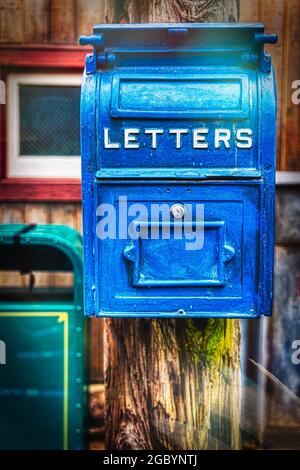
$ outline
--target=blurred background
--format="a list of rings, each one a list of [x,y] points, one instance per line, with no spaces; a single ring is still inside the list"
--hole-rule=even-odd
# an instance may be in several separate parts
[[[78,47],[78,37],[82,34],[90,34],[95,23],[105,22],[110,2],[103,0],[0,0],[0,78],[6,84],[6,102],[0,109],[0,224],[62,224],[81,231],[80,142],[79,104],[81,76],[88,48]],[[244,421],[244,447],[300,448],[300,355],[295,354],[300,344],[300,176],[300,104],[293,104],[292,95],[300,78],[300,0],[240,0],[240,22],[264,22],[267,32],[279,34],[279,42],[270,48],[276,72],[278,98],[277,160],[276,247],[275,292],[274,316],[270,319],[245,323],[243,329]],[[103,448],[104,422],[103,324],[101,319],[89,319],[86,323],[85,360],[85,382],[87,389],[86,427],[89,448]],[[51,289],[69,288],[73,282],[72,273],[44,271],[35,273],[35,287]],[[0,273],[1,289],[21,287],[27,288],[29,282],[28,275],[13,271]],[[27,155],[34,155],[34,160],[21,158]]]

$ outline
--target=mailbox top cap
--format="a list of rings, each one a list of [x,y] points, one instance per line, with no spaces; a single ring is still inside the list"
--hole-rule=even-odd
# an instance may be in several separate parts
[[[150,23],[148,24],[96,24],[93,28],[93,35],[103,35],[103,44],[105,48],[131,49],[132,48],[144,49],[146,47],[154,48],[180,44],[186,48],[209,45],[224,44],[239,46],[255,43],[255,35],[264,33],[264,25],[261,23],[160,23]]]

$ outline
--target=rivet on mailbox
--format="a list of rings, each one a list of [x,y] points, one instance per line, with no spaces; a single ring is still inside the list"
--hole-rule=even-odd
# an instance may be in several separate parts
[[[165,24],[117,25],[95,25],[92,36],[82,38],[80,43],[94,46],[94,54],[88,56],[82,87],[81,110],[82,147],[83,225],[85,252],[85,311],[86,315],[132,317],[197,317],[252,318],[271,314],[272,298],[276,128],[276,99],[274,74],[270,58],[264,51],[264,43],[276,43],[277,35],[266,35],[262,24],[238,24],[187,24],[171,26]]]

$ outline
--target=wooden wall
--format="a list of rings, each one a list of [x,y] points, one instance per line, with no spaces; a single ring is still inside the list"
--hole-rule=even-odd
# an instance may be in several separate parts
[[[65,43],[69,44],[76,43],[80,34],[89,34],[93,24],[103,22],[104,20],[104,14],[105,0],[1,0],[0,5],[0,42],[17,43]]]
[[[277,82],[278,104],[278,123],[277,134],[278,150],[277,155],[278,169],[288,171],[300,171],[300,140],[299,136],[300,124],[300,105],[292,104],[291,97],[293,91],[292,86],[293,81],[300,79],[300,0],[240,0],[240,21],[257,21],[265,23],[267,32],[272,33],[276,33],[280,36],[278,43],[268,48],[272,55],[276,73]]]

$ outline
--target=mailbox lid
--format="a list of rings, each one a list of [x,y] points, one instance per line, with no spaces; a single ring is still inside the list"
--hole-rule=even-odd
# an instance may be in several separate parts
[[[261,182],[251,183],[229,183],[175,184],[166,182],[159,184],[150,184],[141,190],[140,186],[133,184],[123,184],[117,185],[105,184],[97,185],[97,200],[114,209],[117,227],[125,207],[137,209],[142,205],[150,215],[152,204],[165,204],[169,207],[176,203],[184,204],[194,213],[197,204],[204,207],[204,245],[200,250],[186,250],[186,239],[176,239],[176,220],[171,221],[169,238],[163,240],[161,234],[163,227],[162,221],[154,222],[147,218],[144,212],[138,220],[128,219],[138,231],[157,229],[158,238],[140,238],[133,240],[128,237],[122,237],[118,231],[116,237],[100,239],[95,235],[95,278],[91,281],[95,287],[95,313],[100,316],[150,316],[175,317],[182,315],[200,317],[256,317],[263,313],[268,313],[271,296],[271,289],[261,290],[261,280],[264,276],[263,269],[271,269],[272,257],[267,262],[262,241],[263,195]],[[258,268],[260,264],[265,265],[260,274]]]
[[[156,52],[168,50],[167,51],[175,50],[178,54],[181,51],[196,51],[200,50],[204,47],[213,46],[221,55],[226,47],[230,52],[244,50],[246,46],[255,48],[254,39],[254,35],[258,33],[264,33],[264,24],[260,23],[240,23],[148,23],[96,24],[93,28],[93,34],[102,37],[103,48],[116,53],[119,51],[134,53]]]
[[[98,178],[182,177],[186,178],[235,177],[258,177],[264,174],[266,165],[274,167],[275,135],[275,94],[273,74],[264,72],[262,67],[263,41],[258,40],[263,36],[264,27],[260,24],[209,25],[189,24],[175,25],[164,24],[160,25],[97,25],[94,29],[95,35],[102,36],[105,53],[114,55],[113,67],[99,67],[97,74],[98,84],[95,88],[97,140],[96,153],[96,174]],[[89,93],[91,76],[84,83],[83,91]],[[268,151],[265,151],[265,133],[268,129],[269,135]],[[83,108],[83,121],[90,118]]]

